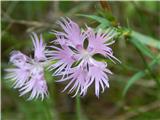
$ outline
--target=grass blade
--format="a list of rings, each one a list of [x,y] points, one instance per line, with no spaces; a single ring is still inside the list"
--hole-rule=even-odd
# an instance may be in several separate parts
[[[134,39],[129,39],[143,54],[148,57],[153,59],[154,57],[153,53],[152,52],[152,51],[139,41],[138,40],[133,38]]]
[[[80,16],[92,19],[100,23],[102,25],[100,26],[104,28],[107,27],[111,26],[110,20],[109,22],[106,18],[105,20],[105,18],[94,15],[90,15],[78,14],[78,16]],[[104,27],[104,26],[105,26],[106,27]]]
[[[145,76],[146,73],[143,71],[139,71],[141,72],[138,72],[134,75],[133,75],[131,79],[128,80],[127,84],[124,89],[123,92],[123,96],[125,96],[128,90],[133,84],[134,83],[141,78]]]
[[[160,41],[157,40],[153,38],[142,34],[134,31],[131,32],[131,37],[135,39],[136,40],[137,40],[142,43],[155,48],[160,49]]]
[[[129,79],[124,89],[122,94],[123,96],[123,98],[126,94],[128,90],[135,82],[143,77],[147,74],[148,70],[149,69],[145,69],[145,70],[137,72],[135,75],[133,75],[131,79]],[[149,65],[149,66],[151,70],[154,66],[155,65],[160,63],[160,55],[158,55]]]

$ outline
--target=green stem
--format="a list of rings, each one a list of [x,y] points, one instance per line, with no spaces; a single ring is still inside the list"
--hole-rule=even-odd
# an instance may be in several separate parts
[[[77,120],[81,120],[81,109],[80,100],[80,96],[78,94],[76,97],[76,110]]]

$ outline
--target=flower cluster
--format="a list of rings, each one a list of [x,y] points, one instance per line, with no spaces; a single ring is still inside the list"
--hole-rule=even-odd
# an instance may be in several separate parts
[[[42,39],[42,34],[40,37],[40,41],[35,33],[33,33],[32,39],[34,47],[34,58],[30,58],[19,51],[13,51],[10,57],[10,61],[16,68],[5,69],[8,73],[6,77],[14,81],[13,88],[18,88],[20,92],[20,96],[24,95],[30,92],[31,94],[28,100],[35,98],[41,97],[42,99],[49,94],[48,93],[46,82],[44,76],[44,69],[47,63],[52,63],[49,67],[50,70],[54,70],[53,75],[60,77],[59,82],[69,81],[63,91],[69,90],[68,94],[75,92],[74,95],[75,96],[78,94],[82,96],[86,95],[89,87],[93,84],[95,87],[95,94],[98,98],[100,91],[104,91],[106,87],[109,88],[109,83],[108,74],[113,74],[107,67],[107,63],[105,62],[99,61],[94,58],[95,55],[99,54],[106,58],[111,60],[120,62],[113,54],[112,49],[108,46],[114,43],[112,39],[115,35],[115,31],[109,28],[106,32],[99,30],[95,31],[91,28],[87,26],[85,30],[81,30],[79,26],[69,18],[62,18],[58,23],[63,30],[63,32],[54,30],[53,32],[56,36],[56,39],[52,41],[52,46],[49,46],[49,50],[46,50],[45,45]],[[48,61],[55,61],[54,63]]]
[[[47,51],[45,48],[45,44],[43,43],[42,34],[40,37],[40,41],[38,37],[34,32],[33,35],[31,37],[33,42],[34,48],[34,57],[32,58],[29,57],[19,51],[14,51],[12,52],[10,57],[10,61],[14,66],[14,68],[10,68],[6,69],[7,72],[6,79],[11,79],[12,82],[13,80],[13,86],[14,88],[18,88],[20,92],[20,96],[24,95],[30,92],[31,94],[28,100],[32,100],[33,98],[37,99],[40,96],[43,101],[44,97],[48,95],[48,90],[46,82],[44,76],[44,69],[47,63],[47,59],[46,55]]]

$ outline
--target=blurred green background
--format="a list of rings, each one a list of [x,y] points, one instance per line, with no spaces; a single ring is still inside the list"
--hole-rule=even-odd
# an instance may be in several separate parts
[[[31,2],[21,2],[23,1],[7,2],[3,1],[1,4],[1,52],[1,64],[2,78],[1,82],[2,86],[2,96],[1,100],[2,104],[2,119],[5,120],[77,120],[152,120],[160,120],[160,46],[160,2],[156,1],[152,2],[94,2],[62,1],[52,2],[39,1]],[[18,97],[18,91],[11,88],[11,84],[6,80],[3,79],[4,74],[4,68],[8,68],[9,54],[12,50],[20,50],[28,55],[32,50],[32,43],[29,34],[33,31],[39,33],[43,33],[46,43],[54,39],[53,35],[48,32],[54,29],[59,29],[55,22],[65,15],[81,25],[84,26],[84,23],[95,28],[101,24],[100,28],[106,26],[108,21],[111,23],[110,26],[114,26],[118,28],[120,32],[120,36],[116,39],[116,43],[112,46],[115,56],[121,60],[123,64],[114,64],[110,62],[108,68],[115,74],[110,76],[110,88],[106,90],[103,94],[101,94],[99,100],[94,94],[94,88],[89,89],[88,94],[82,98],[73,98],[65,92],[61,94],[61,91],[66,84],[59,84],[54,82],[55,78],[51,77],[51,73],[46,72],[46,77],[49,88],[49,98],[43,101],[26,101],[26,97]],[[78,15],[83,14],[88,16]]]

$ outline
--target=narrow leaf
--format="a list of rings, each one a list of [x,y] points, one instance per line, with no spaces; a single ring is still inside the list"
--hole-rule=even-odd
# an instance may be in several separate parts
[[[103,26],[108,26],[106,27],[111,26],[110,20],[109,22],[106,18],[105,20],[105,18],[94,15],[90,15],[78,14],[78,16],[86,17],[94,20],[102,24],[100,25]]]
[[[128,90],[134,82],[135,82],[141,78],[145,76],[146,73],[143,71],[139,71],[141,72],[138,72],[134,75],[133,75],[131,79],[128,80],[127,84],[124,89],[123,92],[123,96],[125,96]]]
[[[134,38],[129,40],[141,51],[144,55],[153,59],[154,58],[154,54],[152,52],[149,48],[146,47],[148,46],[146,46],[140,42],[136,39],[134,39]]]
[[[125,96],[129,88],[138,80],[145,76],[147,73],[148,72],[146,68],[145,70],[141,71],[138,72],[129,79],[123,91],[122,95]],[[149,65],[150,69],[154,69],[153,68],[156,64],[160,64],[160,55],[159,55],[153,60],[152,61]]]
[[[142,43],[155,48],[160,49],[160,41],[148,36],[142,34],[134,31],[131,32],[131,37],[137,40]]]

